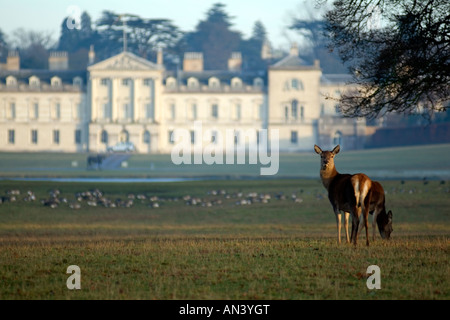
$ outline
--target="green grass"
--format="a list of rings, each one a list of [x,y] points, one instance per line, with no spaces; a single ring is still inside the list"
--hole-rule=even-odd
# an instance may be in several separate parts
[[[237,165],[184,165],[186,164],[176,165],[172,163],[170,155],[154,154],[132,154],[128,161],[128,167],[114,170],[86,170],[86,154],[46,153],[0,153],[0,177],[177,177],[194,177],[213,176],[225,178],[260,177],[260,164],[249,164]],[[391,178],[421,178],[425,177],[438,179],[450,177],[450,145],[446,144],[436,145],[405,147],[351,151],[342,150],[336,159],[336,166],[339,172],[364,172],[372,177]],[[316,178],[318,174],[319,158],[311,146],[311,152],[297,153],[281,153],[279,159],[279,170],[276,176],[271,178]],[[75,168],[71,165],[74,161],[78,164]]]
[[[335,219],[320,180],[244,180],[138,184],[108,183],[101,184],[42,182],[0,181],[0,195],[11,189],[21,190],[20,201],[0,203],[0,299],[444,299],[450,299],[449,259],[450,237],[449,181],[383,181],[387,196],[387,208],[394,211],[394,230],[391,241],[382,241],[380,237],[367,248],[361,240],[357,247],[336,243]],[[66,203],[53,210],[37,202],[21,201],[27,190],[34,190],[38,199],[47,198],[50,190],[59,189],[69,202],[75,200],[75,193],[92,189],[96,186],[110,199],[126,198],[129,193],[158,196],[160,208],[150,208],[151,200],[136,200],[131,208],[90,207],[83,200],[81,210],[71,210]],[[366,268],[374,264],[381,268],[381,290],[369,290],[366,286]],[[81,269],[81,290],[67,290],[68,265],[78,265]],[[252,192],[271,194],[270,202],[239,206],[235,203]],[[187,206],[182,196],[200,197],[204,202],[219,200],[223,201],[210,207]],[[210,191],[222,189],[230,196],[214,195]],[[303,200],[300,204],[291,200],[292,193]],[[281,194],[286,195],[286,201],[275,197]]]

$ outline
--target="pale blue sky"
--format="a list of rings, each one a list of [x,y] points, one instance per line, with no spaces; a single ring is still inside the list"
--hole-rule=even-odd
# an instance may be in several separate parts
[[[147,18],[168,18],[183,31],[193,31],[199,20],[203,20],[207,11],[217,2],[223,2],[226,6],[226,12],[233,17],[234,29],[243,32],[245,38],[249,38],[255,21],[260,20],[267,29],[269,39],[274,47],[288,49],[290,41],[298,41],[296,33],[286,30],[293,16],[308,16],[305,3],[308,3],[309,11],[316,16],[318,12],[314,7],[315,0],[284,0],[280,1],[268,0],[134,0],[111,0],[105,1],[89,0],[0,0],[0,29],[8,35],[17,28],[31,29],[37,31],[51,31],[55,40],[59,38],[61,21],[68,15],[70,6],[76,6],[89,13],[93,21],[97,20],[103,10],[110,10],[117,13],[124,13],[135,14]]]

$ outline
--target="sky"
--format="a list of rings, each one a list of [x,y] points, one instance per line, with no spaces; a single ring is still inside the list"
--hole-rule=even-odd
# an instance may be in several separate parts
[[[251,34],[254,23],[258,20],[262,22],[266,29],[273,48],[288,50],[291,42],[298,42],[302,40],[295,32],[287,30],[287,26],[291,23],[293,17],[306,17],[309,12],[317,16],[319,11],[313,7],[316,0],[284,0],[280,1],[268,0],[106,0],[0,0],[0,28],[8,37],[14,29],[22,28],[29,30],[51,32],[55,42],[59,37],[61,24],[64,18],[68,16],[74,10],[86,11],[94,22],[99,18],[103,10],[109,10],[118,13],[136,14],[144,18],[164,18],[169,19],[183,31],[193,31],[200,20],[204,20],[207,12],[214,3],[220,2],[226,5],[225,10],[232,18],[233,29],[243,32],[244,38],[248,38]]]

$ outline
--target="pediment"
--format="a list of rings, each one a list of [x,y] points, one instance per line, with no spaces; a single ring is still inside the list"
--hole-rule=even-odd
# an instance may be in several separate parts
[[[122,53],[97,63],[88,67],[88,71],[103,70],[159,70],[163,67],[147,60],[137,56],[132,53],[128,52],[122,52]]]

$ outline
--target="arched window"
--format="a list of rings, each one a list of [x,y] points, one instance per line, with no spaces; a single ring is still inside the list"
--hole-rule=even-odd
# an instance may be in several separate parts
[[[51,86],[54,87],[61,87],[62,83],[61,78],[60,78],[56,76],[55,76],[51,78]]]
[[[169,77],[168,79],[167,77],[166,83],[166,87],[170,89],[175,89],[176,87],[177,82],[175,78],[173,77]]]
[[[211,88],[218,89],[220,87],[220,83],[219,79],[215,77],[211,77],[208,81],[208,86]]]
[[[188,77],[187,84],[188,88],[193,89],[197,89],[199,87],[199,83],[198,79],[194,77],[190,77],[189,79]]]
[[[129,142],[129,132],[126,130],[122,130],[119,135],[119,141],[122,142]]]
[[[6,79],[6,84],[9,88],[11,86],[16,86],[17,84],[17,79],[13,76],[8,76]]]
[[[238,89],[242,88],[242,80],[240,79],[241,78],[235,77],[231,79],[231,87],[235,89]]]
[[[35,88],[39,87],[40,85],[40,80],[39,78],[35,76],[31,76],[29,79],[29,86]]]

